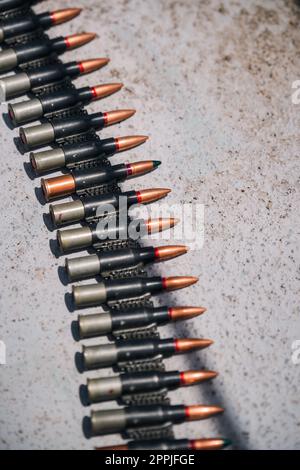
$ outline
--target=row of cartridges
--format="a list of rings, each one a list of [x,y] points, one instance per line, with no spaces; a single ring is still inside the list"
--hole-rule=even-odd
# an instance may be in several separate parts
[[[30,152],[29,159],[35,175],[42,175],[41,186],[45,201],[50,201],[49,216],[57,231],[57,242],[62,254],[88,249],[88,255],[65,258],[65,269],[70,283],[97,277],[97,282],[76,284],[72,288],[72,299],[75,308],[103,306],[103,312],[78,315],[78,333],[81,340],[106,335],[114,339],[106,344],[83,346],[82,355],[84,370],[92,370],[110,367],[119,373],[112,376],[87,379],[86,390],[90,404],[117,399],[124,407],[93,410],[89,419],[92,436],[122,432],[130,441],[126,444],[101,449],[185,449],[196,450],[221,449],[230,443],[224,438],[174,439],[173,424],[209,418],[224,412],[218,405],[171,405],[167,395],[168,391],[194,385],[216,377],[216,372],[208,370],[166,371],[162,359],[210,347],[212,340],[199,338],[161,339],[157,328],[170,322],[186,320],[202,315],[206,309],[202,307],[180,306],[154,306],[151,298],[164,292],[188,287],[197,282],[198,278],[191,276],[170,277],[148,276],[143,267],[153,263],[166,261],[185,254],[189,250],[183,245],[159,246],[141,246],[140,240],[152,234],[171,229],[180,221],[174,218],[131,219],[127,210],[137,204],[149,204],[168,196],[169,188],[146,188],[121,192],[119,182],[144,175],[158,168],[160,161],[151,160],[111,165],[109,159],[114,155],[141,145],[147,140],[147,136],[137,135],[101,139],[97,133],[104,128],[128,119],[136,112],[130,108],[90,114],[83,108],[93,101],[102,99],[121,90],[123,83],[108,83],[78,88],[72,83],[77,77],[94,72],[107,64],[110,59],[100,58],[62,63],[58,56],[70,50],[84,45],[96,38],[95,33],[83,33],[51,39],[45,34],[46,30],[76,17],[82,11],[79,7],[36,14],[32,8],[34,1],[0,0],[0,40],[2,47],[0,54],[0,100],[5,101],[27,94],[27,100],[8,103],[8,115],[12,126],[19,127],[20,146]],[[45,174],[60,170],[62,175],[51,177]],[[51,202],[64,197],[70,197],[66,202]],[[128,231],[129,223],[136,236],[131,236]],[[74,227],[65,227],[73,224],[81,224]]]

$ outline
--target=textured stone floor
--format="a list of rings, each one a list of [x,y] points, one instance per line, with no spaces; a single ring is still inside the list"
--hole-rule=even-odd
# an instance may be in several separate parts
[[[214,403],[223,405],[227,410],[222,418],[178,426],[175,434],[180,437],[224,436],[233,439],[235,449],[300,449],[300,408],[299,393],[300,364],[292,364],[292,343],[300,339],[299,304],[299,250],[297,245],[299,228],[299,106],[291,104],[292,83],[300,77],[300,7],[293,0],[202,0],[162,1],[78,0],[76,5],[86,7],[79,18],[50,32],[52,36],[68,32],[97,31],[100,39],[79,50],[65,54],[64,61],[109,55],[111,64],[98,73],[77,80],[77,85],[122,80],[126,86],[121,93],[91,106],[90,110],[134,107],[139,111],[130,121],[102,132],[105,137],[129,134],[150,134],[151,140],[141,148],[113,158],[115,162],[154,158],[163,160],[163,164],[158,171],[124,187],[168,186],[173,189],[168,201],[171,205],[192,202],[205,205],[204,248],[191,251],[183,258],[156,267],[155,273],[200,275],[199,285],[161,298],[161,302],[180,305],[205,305],[209,310],[202,318],[162,329],[163,336],[201,336],[213,338],[216,343],[205,352],[168,360],[169,369],[206,367],[219,371],[219,377],[212,383],[172,393],[172,403]],[[34,193],[40,181],[30,179],[23,168],[29,157],[19,154],[13,141],[18,131],[10,131],[1,118],[1,215],[0,240],[2,264],[0,302],[1,311],[0,338],[7,345],[7,365],[0,365],[0,449],[89,449],[96,445],[122,442],[119,436],[85,439],[82,430],[82,420],[89,410],[80,404],[78,389],[87,377],[98,373],[78,374],[73,356],[81,347],[71,336],[70,325],[77,315],[68,311],[64,303],[64,295],[69,289],[59,281],[57,271],[63,260],[54,257],[49,246],[49,239],[55,238],[42,221],[48,206],[41,206]],[[62,7],[55,0],[38,5],[37,11]],[[75,0],[65,0],[64,6],[75,6]]]

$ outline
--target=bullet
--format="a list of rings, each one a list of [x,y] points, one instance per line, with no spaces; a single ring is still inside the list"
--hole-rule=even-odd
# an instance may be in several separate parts
[[[41,183],[42,188],[46,201],[73,194],[79,191],[96,187],[115,181],[123,181],[126,179],[141,176],[154,170],[162,163],[159,161],[148,160],[148,161],[135,162],[130,164],[122,164],[111,166],[104,166],[99,168],[95,168],[75,170],[69,174],[46,179],[42,178]]]
[[[181,387],[199,384],[199,383],[216,377],[217,373],[212,371],[201,370],[197,371],[191,370],[182,372],[176,371],[149,371],[124,373],[110,377],[102,378],[87,379],[87,390],[90,403],[96,403],[105,401],[116,400],[129,395],[133,395],[137,396],[140,394],[162,392],[166,390],[175,390]]]
[[[198,278],[193,276],[167,277],[164,278],[156,276],[147,278],[135,277],[126,279],[113,279],[107,280],[94,284],[89,284],[78,286],[73,286],[72,290],[72,294],[75,306],[80,308],[100,305],[112,301],[117,301],[123,299],[140,297],[149,294],[154,295],[166,291],[172,291],[190,286],[198,281]],[[190,343],[185,346],[188,348]],[[180,342],[180,347],[183,345]]]
[[[73,136],[88,132],[92,130],[97,131],[109,126],[123,121],[129,118],[135,114],[135,110],[125,109],[127,110],[119,110],[100,113],[89,114],[63,118],[54,118],[43,124],[29,127],[21,127],[19,131],[20,138],[23,144],[30,148],[50,144],[56,140],[61,140]]]
[[[108,96],[120,90],[124,84],[121,83],[113,83],[109,84],[105,84],[92,87],[86,87],[78,89],[72,88],[62,90],[47,94],[43,94],[42,97],[20,102],[14,104],[8,103],[8,113],[12,122],[16,127],[20,124],[36,120],[47,114],[52,113],[77,106],[83,106],[91,102]]]
[[[104,274],[111,273],[117,270],[126,269],[140,268],[150,263],[169,260],[187,253],[188,249],[186,246],[165,246],[159,247],[147,246],[149,247],[127,248],[112,251],[100,252],[87,256],[72,258],[66,258],[65,263],[65,268],[70,282],[89,278]]]
[[[148,307],[142,306],[123,310],[112,310],[108,312],[104,312],[86,315],[78,315],[78,321],[79,333],[81,338],[88,338],[97,336],[106,335],[119,331],[130,330],[154,326],[161,326],[173,321],[178,321],[187,320],[198,316],[204,313],[206,309],[202,307],[169,307],[165,306],[157,307]]]
[[[136,147],[145,142],[149,138],[146,136],[126,136],[122,137],[110,138],[100,140],[90,139],[74,144],[67,144],[56,147],[50,150],[38,152],[31,152],[30,157],[31,165],[37,174],[49,171],[65,168],[69,168],[70,169],[81,163],[95,160],[100,160],[112,156],[117,153]]]
[[[0,73],[3,73],[12,70],[19,65],[46,57],[52,53],[61,54],[68,50],[74,49],[90,42],[97,36],[95,33],[82,33],[64,37],[58,37],[51,39],[46,37],[22,44],[19,44],[9,48],[5,49],[0,52]]]
[[[148,294],[156,294],[165,291],[171,291],[187,287],[197,282],[198,278],[191,276],[170,277],[164,278],[156,276],[158,277],[146,278],[137,278],[110,280],[106,280],[100,283],[80,286],[74,286],[72,291],[74,302],[76,307],[85,307],[89,306],[100,305],[106,302],[138,297]]]
[[[145,440],[131,441],[126,444],[122,445],[111,446],[105,447],[97,447],[96,450],[101,451],[115,451],[130,450],[134,451],[143,450],[192,450],[190,451],[199,450],[220,450],[226,447],[231,445],[231,441],[227,439],[217,438],[203,438],[201,439],[192,440],[184,439],[170,439],[166,440],[162,439],[149,440]]]
[[[61,24],[71,20],[80,14],[81,10],[80,8],[69,8],[50,12],[46,12],[39,14],[34,14],[30,12],[24,16],[22,15],[2,20],[0,28],[0,43],[11,38],[33,31],[39,28],[46,30],[53,26]]]
[[[91,415],[91,427],[94,435],[100,435],[121,432],[129,428],[136,428],[150,426],[157,426],[169,424],[180,424],[189,421],[204,420],[224,412],[224,409],[218,406],[196,405],[191,406],[177,405],[149,405],[147,406],[132,406],[119,409],[101,410],[92,410]]]
[[[97,246],[104,242],[116,240],[126,240],[129,238],[139,239],[144,237],[148,234],[157,233],[171,228],[178,223],[178,219],[171,218],[159,219],[150,219],[146,220],[140,219],[135,219],[129,224],[125,216],[122,220],[117,220],[115,225],[114,221],[112,221],[110,226],[108,219],[104,220],[104,224],[99,225],[99,223],[86,226],[74,229],[64,230],[57,230],[57,241],[61,252],[66,252]]]
[[[90,222],[105,215],[112,215],[117,213],[121,206],[123,212],[133,205],[138,204],[145,204],[154,202],[167,196],[167,194],[172,190],[163,188],[155,188],[151,189],[146,189],[138,191],[134,190],[122,193],[118,192],[109,193],[95,196],[87,196],[82,199],[78,199],[74,201],[55,205],[51,204],[49,207],[49,211],[53,224],[57,226],[78,222],[85,220]]]
[[[24,94],[32,89],[39,88],[62,80],[68,77],[72,79],[84,74],[91,73],[103,67],[109,62],[109,58],[100,58],[98,59],[91,59],[79,62],[70,62],[65,64],[61,62],[31,69],[25,72],[15,74],[1,79],[0,82],[0,101],[2,102],[19,95]]]
[[[152,360],[159,357],[164,358],[171,357],[178,354],[190,353],[197,350],[201,350],[211,345],[213,341],[209,339],[196,338],[178,339],[170,338],[166,339],[154,338],[142,338],[144,339],[120,340],[111,343],[89,346],[83,346],[82,350],[84,365],[86,370],[114,366],[117,364],[125,362],[145,360]]]

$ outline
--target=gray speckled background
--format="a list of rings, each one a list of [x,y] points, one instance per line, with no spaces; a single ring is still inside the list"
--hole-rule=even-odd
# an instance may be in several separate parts
[[[76,5],[86,7],[79,18],[50,32],[52,36],[65,32],[98,31],[99,39],[84,48],[66,54],[64,60],[103,56],[111,57],[110,65],[96,74],[77,80],[82,84],[122,80],[127,87],[120,93],[89,108],[107,110],[119,107],[137,107],[137,115],[121,126],[104,130],[103,136],[148,132],[152,139],[141,148],[113,158],[115,162],[154,158],[163,160],[160,170],[135,183],[136,187],[169,186],[173,188],[169,203],[196,201],[205,204],[205,242],[202,249],[159,267],[162,273],[200,275],[199,285],[169,296],[170,303],[208,306],[208,311],[202,318],[162,329],[163,335],[200,335],[213,338],[216,343],[205,352],[168,360],[169,368],[208,367],[219,371],[220,375],[214,382],[171,394],[173,402],[198,403],[223,404],[227,411],[222,418],[178,426],[175,435],[194,437],[221,435],[233,439],[235,449],[300,449],[299,365],[293,365],[291,345],[300,335],[297,289],[299,210],[299,106],[291,104],[292,82],[300,77],[300,8],[293,0],[231,0],[133,1],[78,0]],[[12,142],[18,131],[10,131],[1,118],[1,217],[0,238],[2,266],[0,339],[7,344],[7,366],[0,366],[0,449],[89,449],[96,445],[121,442],[119,435],[85,440],[81,427],[82,418],[90,411],[79,403],[78,390],[86,375],[94,376],[98,373],[78,374],[74,364],[74,355],[81,347],[71,336],[70,325],[76,315],[68,311],[64,303],[65,286],[58,280],[57,269],[62,263],[49,250],[49,238],[54,238],[43,223],[43,214],[48,209],[39,204],[34,191],[40,181],[29,179],[22,165],[28,158],[19,154]],[[38,5],[38,11],[62,6],[55,0]],[[65,0],[63,5],[74,6],[75,0]]]

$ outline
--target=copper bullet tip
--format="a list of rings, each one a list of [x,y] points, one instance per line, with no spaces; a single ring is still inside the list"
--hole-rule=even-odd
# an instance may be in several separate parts
[[[171,320],[173,321],[192,318],[198,316],[202,314],[206,311],[206,308],[202,307],[172,307],[170,308],[169,309],[169,315]]]
[[[198,282],[198,278],[193,276],[178,276],[174,277],[171,277],[163,278],[163,284],[165,289],[169,291],[175,290],[187,287],[192,285]]]
[[[200,350],[208,347],[213,344],[213,341],[209,339],[199,338],[186,338],[182,339],[175,339],[175,348],[178,353],[188,352],[194,350]]]
[[[218,374],[217,372],[208,370],[188,370],[190,371],[181,372],[180,375],[181,383],[183,386],[185,385],[189,386],[190,385],[196,384],[208,380],[215,378]]]
[[[106,97],[113,94],[120,90],[123,86],[123,84],[121,83],[112,83],[110,84],[104,84],[95,86],[91,88],[93,95],[93,99],[98,99]]]
[[[168,218],[163,218],[151,219],[152,218],[148,219],[146,223],[148,232],[148,234],[152,234],[167,230],[173,227],[176,219]]]
[[[191,440],[190,443],[190,448],[193,450],[216,450],[221,449],[229,445],[231,445],[231,443],[228,439],[214,438],[208,438],[206,439],[201,439]]]
[[[194,405],[192,406],[186,406],[185,409],[186,417],[187,421],[190,421],[206,419],[216,415],[224,412],[224,409],[218,406],[195,405]]]
[[[63,9],[54,11],[50,13],[51,17],[51,20],[54,25],[58,25],[71,20],[80,14],[82,10],[81,8],[66,8],[68,9]]]
[[[61,176],[47,179],[41,178],[41,185],[45,199],[48,201],[54,198],[72,194],[75,189],[75,184],[74,179],[72,175],[65,175]]]
[[[146,136],[139,135],[137,136],[130,136],[118,137],[115,139],[116,147],[118,152],[124,151],[138,146],[144,143],[150,137]]]
[[[187,253],[189,247],[177,245],[179,246],[166,246],[156,247],[154,251],[155,251],[155,257],[157,261],[165,261]]]
[[[110,59],[108,58],[99,58],[97,59],[91,59],[79,62],[78,64],[80,71],[81,75],[82,74],[90,73],[99,69],[103,67],[109,63]]]
[[[127,168],[128,176],[134,177],[145,174],[152,171],[158,167],[159,165],[156,161],[150,160],[146,160],[148,161],[141,161],[128,164],[127,163]]]
[[[148,203],[156,201],[164,197],[169,193],[172,191],[170,189],[160,188],[154,188],[152,189],[146,189],[138,191],[136,191],[138,203],[142,204],[143,203]],[[172,219],[167,219],[170,220]]]
[[[100,451],[116,450],[116,451],[120,450],[120,451],[124,450],[128,450],[128,446],[126,445],[115,445],[117,446],[100,447],[96,447],[95,450]]]
[[[136,112],[135,110],[131,109],[126,109],[124,110],[119,110],[111,111],[104,113],[105,125],[105,127],[121,122],[133,116]]]
[[[74,48],[82,46],[90,42],[97,37],[97,34],[93,33],[79,33],[81,34],[76,34],[69,36],[65,37],[65,42],[68,49],[74,49]]]

